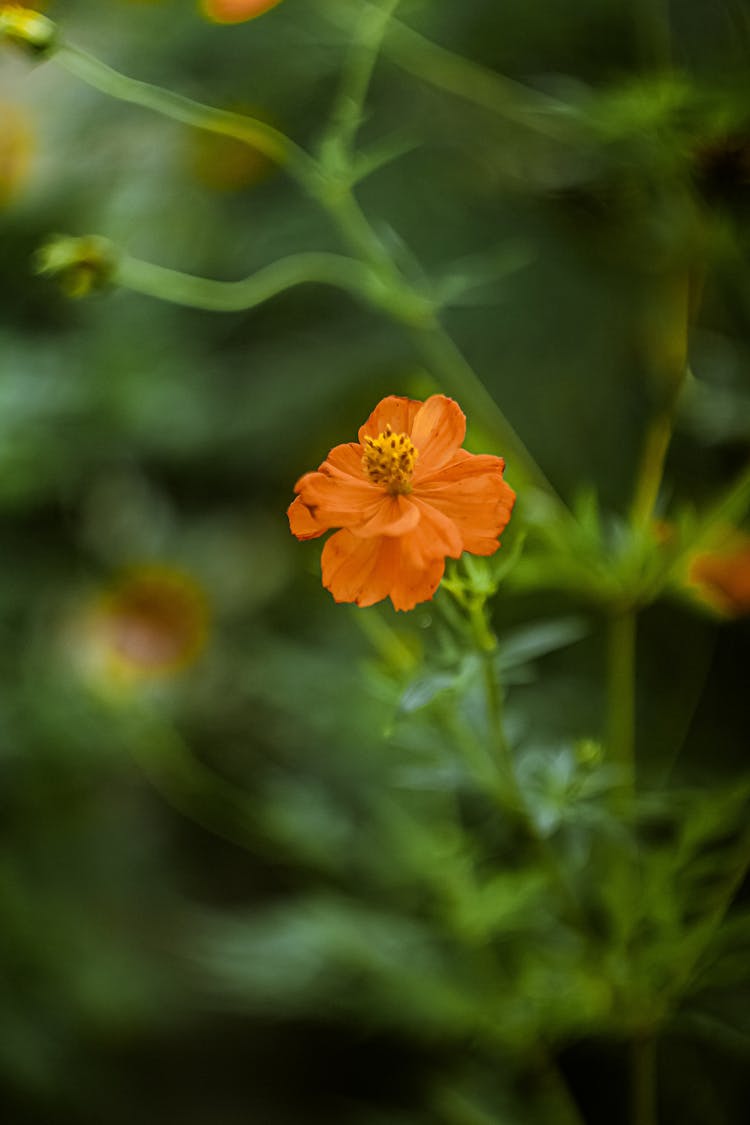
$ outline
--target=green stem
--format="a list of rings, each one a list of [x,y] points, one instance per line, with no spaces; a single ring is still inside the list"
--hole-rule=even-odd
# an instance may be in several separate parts
[[[335,286],[367,300],[371,299],[373,280],[368,269],[356,260],[335,254],[310,252],[294,255],[279,260],[240,281],[228,282],[208,279],[186,274],[124,255],[118,262],[113,278],[115,284],[143,294],[189,307],[227,312],[251,309],[278,294],[301,284],[314,283]]]
[[[646,432],[630,513],[633,526],[639,529],[646,528],[653,517],[663,476],[665,463],[670,444],[679,397],[688,372],[687,355],[691,292],[691,277],[688,271],[662,278],[649,311],[650,339],[647,358],[658,406]]]
[[[70,44],[63,44],[50,58],[70,73],[99,91],[119,100],[145,108],[192,127],[231,137],[250,145],[289,171],[292,176],[306,184],[318,175],[317,165],[309,155],[284,134],[267,123],[244,115],[207,106],[169,90],[125,76],[81,49]]]
[[[653,1033],[646,1032],[636,1035],[630,1045],[631,1081],[631,1112],[630,1119],[631,1125],[658,1125],[656,1098],[656,1038]]]
[[[527,87],[433,42],[397,19],[391,19],[387,27],[382,49],[392,62],[408,73],[433,86],[550,138],[564,140],[572,135],[570,107],[565,103]],[[348,29],[351,25],[351,7],[350,2],[333,4],[326,0],[322,6],[332,20]],[[580,128],[575,126],[576,139],[580,140]]]
[[[635,785],[635,703],[636,615],[633,609],[622,609],[613,613],[609,621],[607,642],[608,692],[607,740],[612,759],[622,768],[626,790],[632,795]]]
[[[631,508],[631,520],[635,527],[644,528],[648,525],[653,515],[661,486],[666,457],[671,440],[673,427],[673,410],[671,405],[654,416],[648,427],[641,459],[639,472]]]
[[[365,12],[356,29],[356,45],[350,54],[348,64],[344,69],[328,127],[321,146],[321,153],[330,152],[335,160],[348,156],[361,122],[364,105],[387,26],[400,0],[382,0]]]
[[[344,189],[339,185],[335,185],[332,191],[326,185],[317,195],[317,201],[328,213],[345,241],[353,251],[357,253],[372,267],[380,272],[385,286],[402,289],[401,275],[389,253],[359,206],[355,197],[349,188]]]
[[[517,808],[523,808],[515,776],[510,748],[504,731],[502,693],[496,666],[497,639],[490,627],[487,617],[486,603],[476,598],[470,598],[466,607],[473,640],[481,662],[488,720],[493,748],[510,802]]]
[[[78,48],[65,44],[52,57],[72,74],[112,97],[153,110],[190,126],[233,137],[251,145],[283,164],[310,196],[324,208],[361,261],[360,265],[342,256],[319,254],[298,255],[275,264],[240,282],[218,282],[194,277],[126,257],[121,260],[115,278],[120,284],[152,296],[195,307],[218,310],[248,309],[287,287],[309,281],[332,284],[358,294],[405,325],[447,392],[464,403],[471,413],[481,417],[521,481],[529,483],[558,500],[554,490],[511,425],[449,335],[435,319],[433,303],[403,275],[360,208],[349,187],[329,177],[312,157],[273,127],[249,117],[208,107],[172,92],[124,76]],[[384,27],[397,0],[386,0],[369,27],[366,39],[367,50],[352,67],[342,89],[350,89],[350,103],[356,104],[365,97]],[[346,117],[344,136],[349,138],[354,118]]]
[[[429,324],[409,326],[415,344],[448,394],[460,400],[470,414],[482,420],[482,426],[491,433],[508,464],[510,478],[518,483],[530,485],[545,493],[553,502],[562,507],[562,503],[554,488],[540,468],[506,416],[448,333],[439,322],[434,320]]]

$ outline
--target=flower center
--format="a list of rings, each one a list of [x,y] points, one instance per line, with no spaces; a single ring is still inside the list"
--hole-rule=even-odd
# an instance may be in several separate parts
[[[393,434],[390,424],[377,438],[365,437],[362,464],[367,475],[373,483],[384,486],[392,495],[405,494],[411,491],[411,480],[418,454],[408,435],[404,433]]]

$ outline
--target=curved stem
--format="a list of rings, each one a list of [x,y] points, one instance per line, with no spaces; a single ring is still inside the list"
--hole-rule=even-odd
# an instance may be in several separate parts
[[[370,272],[356,260],[333,254],[312,252],[289,256],[274,263],[239,281],[227,282],[197,277],[127,256],[120,258],[112,280],[118,285],[146,295],[186,306],[214,311],[239,311],[253,308],[282,292],[301,284],[316,283],[338,287],[368,300],[373,285]]]
[[[231,137],[250,145],[286,169],[299,181],[306,183],[317,175],[317,164],[307,153],[283,133],[266,123],[244,115],[207,106],[169,90],[123,75],[83,50],[70,44],[63,44],[50,58],[70,73],[101,92],[122,101],[140,106],[192,127]]]
[[[557,500],[554,489],[464,356],[434,316],[434,303],[405,278],[356,201],[346,181],[327,178],[326,169],[282,133],[267,124],[239,114],[214,109],[164,89],[124,76],[77,47],[62,45],[53,57],[69,72],[111,97],[147,108],[188,125],[235,138],[253,146],[280,163],[328,213],[362,262],[324,253],[293,256],[272,265],[241,282],[221,282],[202,279],[126,257],[121,260],[114,279],[122,285],[151,296],[204,309],[228,311],[250,308],[292,285],[310,281],[334,285],[356,293],[409,328],[418,347],[448,393],[463,401],[471,412],[481,417],[511,463],[511,471]],[[363,47],[343,83],[349,108],[338,123],[345,139],[353,137],[385,27],[398,0],[384,0],[375,20],[371,15]],[[355,116],[351,107],[360,105]]]

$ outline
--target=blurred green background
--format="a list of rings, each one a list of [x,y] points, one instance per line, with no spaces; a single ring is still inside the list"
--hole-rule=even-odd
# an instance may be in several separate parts
[[[297,544],[284,518],[296,478],[347,439],[385,393],[424,396],[439,388],[404,328],[336,291],[304,286],[248,313],[202,314],[116,290],[73,302],[33,270],[34,253],[52,233],[102,234],[137,257],[208,277],[236,279],[298,249],[342,249],[331,225],[282,173],[255,154],[98,95],[51,64],[34,64],[6,45],[0,57],[0,611],[0,808],[0,1111],[9,1123],[209,1125],[484,1120],[428,1108],[435,1076],[465,1071],[472,1041],[447,999],[425,999],[423,1016],[402,1014],[368,958],[431,957],[409,927],[417,884],[380,845],[378,794],[435,754],[435,734],[398,726],[398,695],[375,658],[356,611],[335,605],[318,581],[319,543]],[[750,15],[742,0],[686,0],[671,6],[672,77],[663,77],[662,4],[585,0],[573,6],[524,0],[405,0],[398,15],[433,41],[574,107],[595,124],[587,144],[568,145],[418,79],[384,56],[374,76],[362,140],[404,135],[415,147],[361,184],[361,204],[398,259],[441,275],[459,260],[494,250],[511,270],[444,317],[449,330],[565,500],[593,488],[607,513],[626,510],[654,387],[653,330],[665,275],[693,267],[697,242],[704,246],[701,303],[690,338],[691,377],[667,467],[669,503],[709,500],[747,460],[750,432],[747,224],[750,183]],[[68,38],[124,72],[220,106],[256,113],[308,147],[320,136],[342,62],[347,34],[321,3],[287,0],[261,19],[231,28],[209,25],[190,1],[58,0],[46,7]],[[656,775],[682,745],[682,776],[721,785],[745,765],[748,628],[742,620],[722,625],[678,601],[662,601],[643,615],[639,654],[639,758]],[[497,603],[500,631],[573,620],[564,650],[541,656],[511,690],[509,717],[521,743],[540,748],[602,735],[600,621],[583,596],[526,590]],[[745,1121],[749,1024],[727,1045],[675,1036],[663,1059],[665,1122]],[[623,1122],[617,1044],[592,1046],[583,1030],[562,1061],[591,1121]],[[434,616],[429,605],[401,619],[383,611],[418,662]],[[470,417],[470,449],[488,445],[482,418]],[[531,1121],[509,1102],[492,1120]],[[175,667],[157,676],[162,644]]]

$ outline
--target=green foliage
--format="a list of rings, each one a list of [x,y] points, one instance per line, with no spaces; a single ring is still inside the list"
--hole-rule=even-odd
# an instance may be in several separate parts
[[[261,18],[222,28],[176,0],[147,4],[69,0],[38,14],[0,12],[0,138],[0,506],[4,533],[0,569],[0,762],[4,840],[0,882],[0,1114],[21,1125],[191,1121],[387,1125],[740,1124],[746,1117],[750,1021],[746,687],[750,488],[747,365],[748,20],[741,4],[623,5],[597,0],[541,13],[523,1],[284,0]],[[499,552],[449,561],[439,592],[407,615],[335,605],[319,584],[320,541],[294,544],[283,517],[297,477],[346,440],[386,393],[425,398],[438,390],[457,399],[469,418],[468,449],[503,455],[518,500]],[[693,568],[731,543],[722,618]],[[154,607],[138,584],[157,571],[166,597]]]

